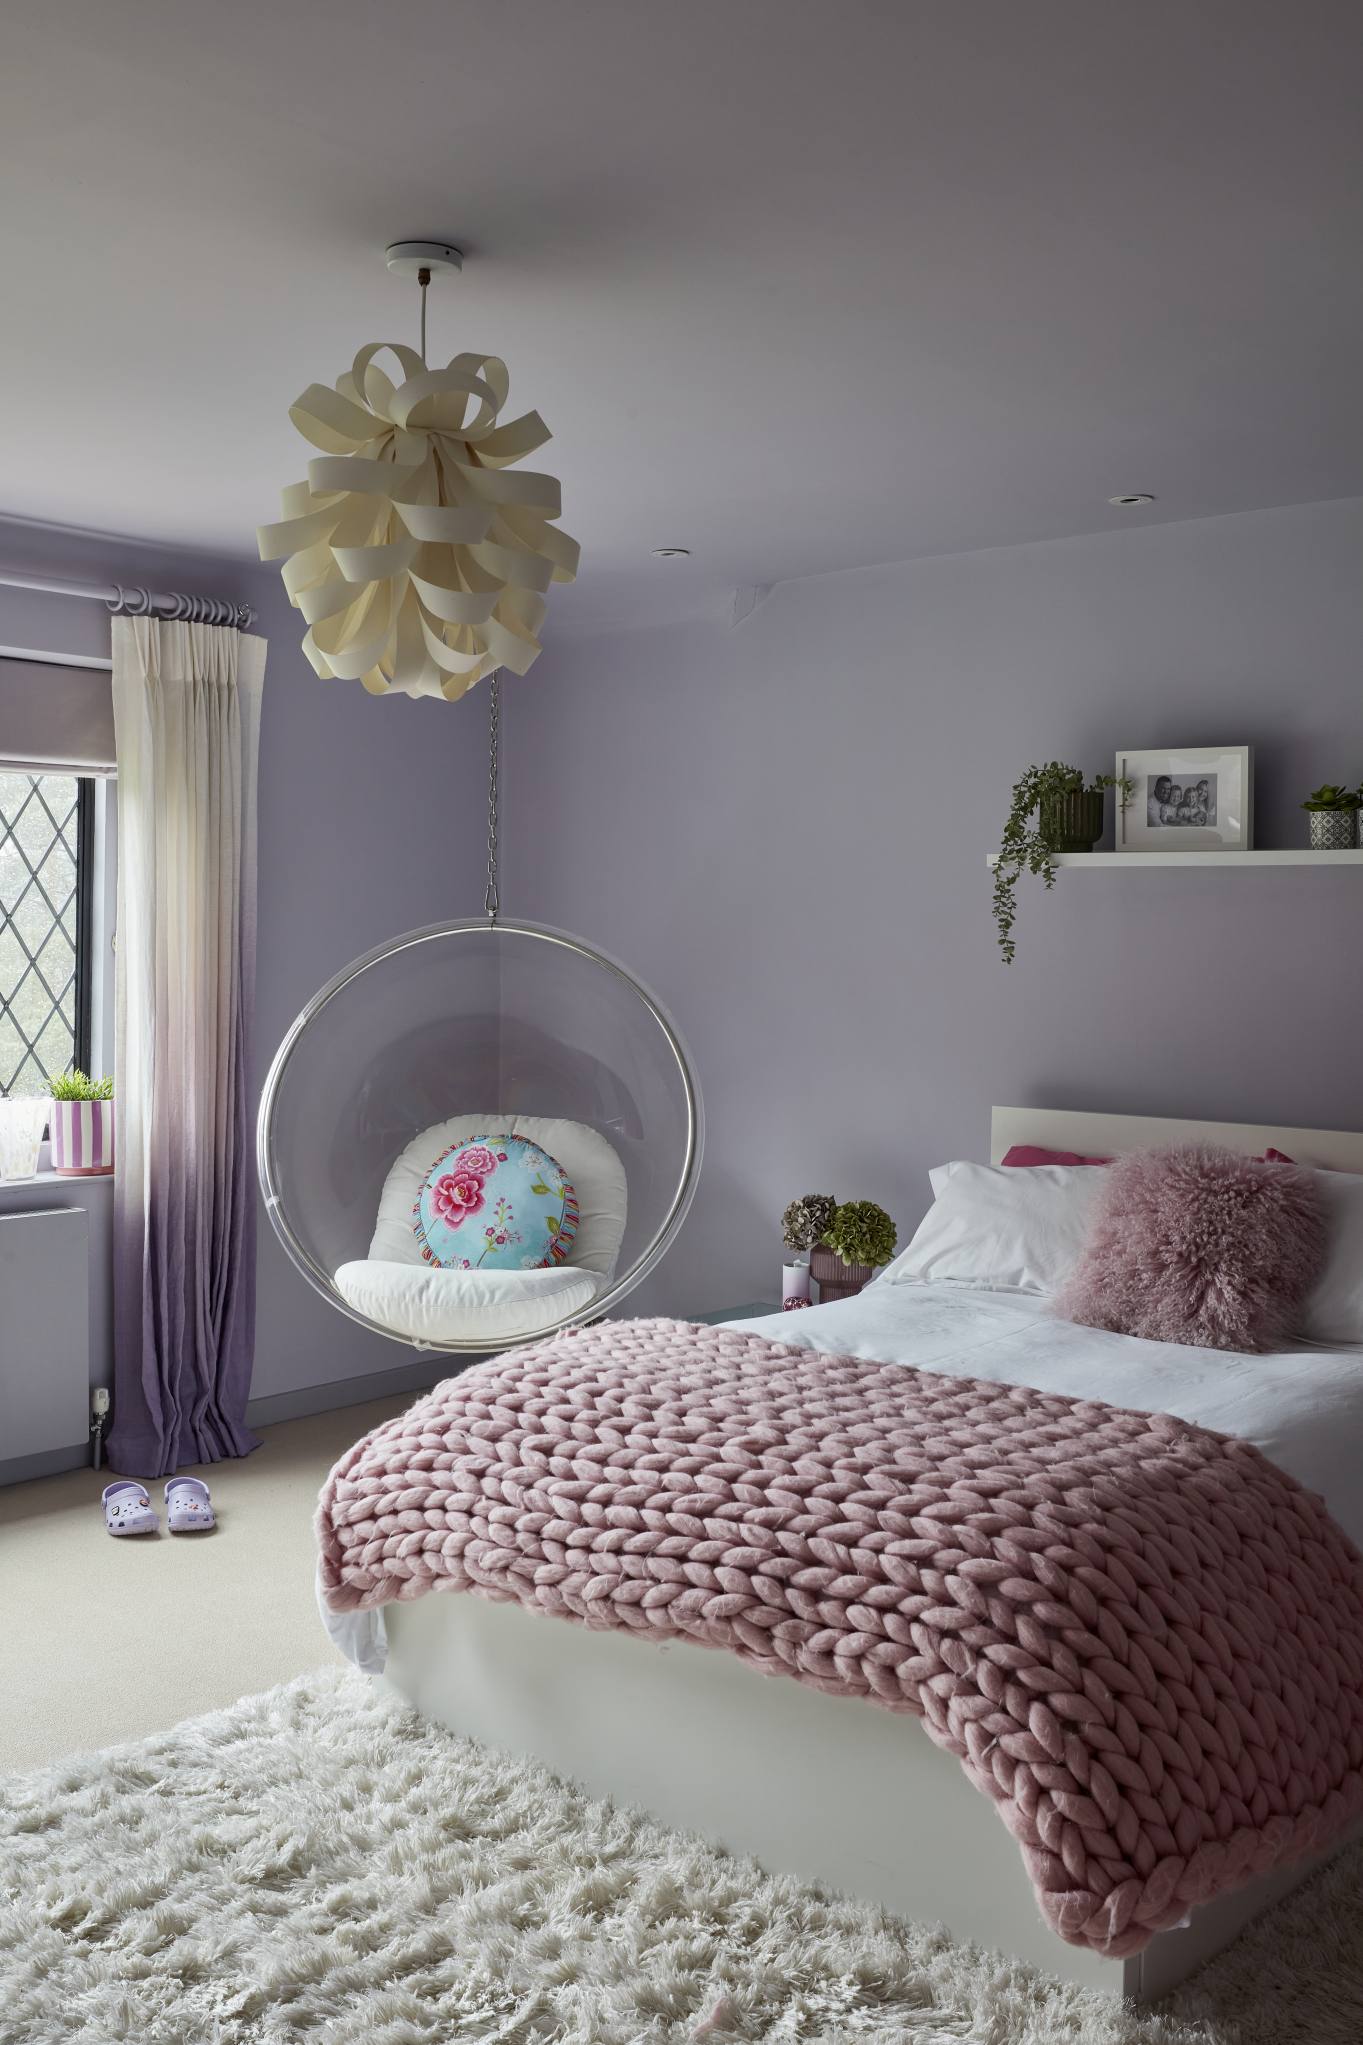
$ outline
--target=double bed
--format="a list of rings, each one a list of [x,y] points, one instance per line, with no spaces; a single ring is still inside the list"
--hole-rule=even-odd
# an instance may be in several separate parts
[[[618,1630],[548,1624],[522,1603],[435,1594],[323,1615],[337,1643],[435,1721],[509,1751],[531,1755],[597,1793],[641,1805],[664,1821],[698,1831],[775,1869],[813,1878],[1014,1955],[1066,1979],[1144,2000],[1164,1992],[1231,1939],[1251,1916],[1304,1879],[1342,1840],[1218,1897],[1122,1959],[1060,1939],[1040,1915],[1032,1884],[997,1811],[915,1719],[757,1671],[736,1656],[676,1638],[659,1645]],[[1363,1549],[1363,1351],[1303,1344],[1276,1355],[1249,1355],[1138,1340],[1060,1321],[1036,1294],[878,1280],[857,1298],[741,1325],[796,1350],[1038,1392],[1176,1419],[1252,1444],[1282,1473],[1321,1499],[1346,1541]],[[997,1164],[1013,1144],[1113,1155],[1149,1145],[1209,1141],[1252,1155],[1272,1147],[1325,1170],[1363,1172],[1363,1135],[998,1108],[992,1113],[991,1154]]]

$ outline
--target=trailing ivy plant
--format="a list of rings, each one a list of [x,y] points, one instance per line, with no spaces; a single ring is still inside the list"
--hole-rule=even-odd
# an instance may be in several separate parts
[[[69,1072],[56,1076],[50,1081],[49,1092],[52,1100],[74,1102],[108,1100],[113,1096],[113,1081],[111,1077],[94,1080],[78,1067]]]
[[[1057,870],[1054,863],[1055,847],[1046,833],[1046,806],[1065,797],[1117,788],[1123,809],[1135,789],[1130,778],[1104,774],[1085,782],[1082,771],[1057,761],[1027,768],[1014,785],[994,875],[992,909],[1004,963],[1012,963],[1016,951],[1012,931],[1016,913],[1016,885],[1024,870],[1041,878],[1046,888],[1053,887]]]
[[[844,1265],[860,1265],[878,1267],[889,1262],[893,1254],[897,1235],[896,1226],[887,1212],[875,1203],[867,1201],[851,1201],[838,1206],[821,1240],[823,1245],[839,1255]]]

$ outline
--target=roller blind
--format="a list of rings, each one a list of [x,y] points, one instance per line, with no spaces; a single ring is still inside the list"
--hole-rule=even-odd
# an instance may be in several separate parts
[[[0,656],[0,764],[19,764],[29,771],[62,771],[90,775],[109,775],[115,770],[115,757],[111,675],[103,669]]]

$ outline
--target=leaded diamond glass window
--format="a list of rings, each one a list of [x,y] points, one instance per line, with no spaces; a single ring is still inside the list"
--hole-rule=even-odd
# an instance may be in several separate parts
[[[89,1058],[85,967],[90,829],[90,783],[73,775],[28,773],[0,768],[0,1091],[16,1096],[44,1093],[52,1077]]]

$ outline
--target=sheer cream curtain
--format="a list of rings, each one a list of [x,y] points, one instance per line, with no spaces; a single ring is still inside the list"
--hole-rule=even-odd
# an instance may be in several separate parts
[[[115,1386],[109,1453],[114,1469],[141,1476],[168,1474],[183,1464],[247,1454],[258,1442],[244,1422],[254,1350],[255,1198],[247,1096],[249,1038],[254,995],[257,759],[266,641],[227,628],[122,616],[113,621],[113,698],[118,780],[116,1083],[119,1135],[114,1231]]]

